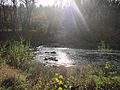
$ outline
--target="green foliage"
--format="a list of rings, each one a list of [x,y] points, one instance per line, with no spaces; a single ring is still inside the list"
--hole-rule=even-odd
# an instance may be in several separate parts
[[[47,87],[50,87],[47,89],[56,90],[69,90],[73,88],[74,87],[73,83],[69,80],[68,80],[64,77],[62,77],[64,76],[58,73],[56,73],[54,79],[53,77],[52,82],[51,80]]]
[[[21,38],[21,41],[11,41],[13,40],[9,41],[8,41],[1,45],[2,48],[0,50],[0,55],[1,57],[0,58],[5,61],[6,61],[6,63],[17,68],[21,67],[22,69],[22,65],[23,66],[25,62],[31,61],[33,56],[32,52],[30,51],[30,47],[28,43],[27,43],[23,40]]]
[[[97,72],[95,71],[97,74],[90,76],[90,77],[94,78],[96,83],[96,88],[95,86],[96,90],[106,89],[109,90],[107,89],[114,90],[115,88],[119,88],[120,84],[120,76],[117,76],[118,72],[117,71],[113,71],[110,65],[111,64],[106,63],[102,70],[100,69],[101,70],[97,70]]]

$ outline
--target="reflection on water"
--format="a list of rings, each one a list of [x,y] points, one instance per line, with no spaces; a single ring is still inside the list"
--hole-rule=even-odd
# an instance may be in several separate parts
[[[107,53],[109,54],[102,55],[96,50],[90,50],[78,49],[62,48],[46,47],[40,46],[39,48],[38,46],[35,56],[35,60],[37,60],[47,65],[62,65],[66,66],[77,65],[83,65],[87,64],[98,65],[102,65],[106,63],[107,62],[111,62],[112,64],[118,66],[116,67],[120,67],[120,52],[118,51],[114,51],[111,53]]]
[[[74,60],[71,59],[65,51],[69,49],[67,48],[51,48],[45,47],[39,46],[41,47],[38,47],[36,52],[34,53],[36,53],[35,60],[38,60],[43,63],[49,65],[59,65],[57,66],[61,65],[68,66],[72,66],[74,64]],[[53,52],[55,53],[52,53]]]
[[[73,60],[72,62],[71,58],[69,58],[67,54],[63,52],[59,51],[57,53],[58,60],[57,64],[65,65],[68,66],[73,64]]]

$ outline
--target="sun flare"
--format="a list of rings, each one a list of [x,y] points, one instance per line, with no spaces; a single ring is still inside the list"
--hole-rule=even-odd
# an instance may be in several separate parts
[[[49,6],[55,5],[54,4],[54,0],[38,0],[37,3],[38,5]]]
[[[37,3],[37,5],[48,6],[53,6],[53,5],[61,7],[68,6],[72,3],[73,0],[38,0]]]

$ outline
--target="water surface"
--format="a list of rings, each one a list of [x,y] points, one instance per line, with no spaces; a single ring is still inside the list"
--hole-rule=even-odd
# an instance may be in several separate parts
[[[35,60],[40,61],[40,62],[45,64],[48,65],[58,65],[58,66],[62,65],[67,66],[82,65],[90,64],[95,65],[103,65],[107,62],[108,62],[113,65],[115,65],[118,69],[120,66],[120,52],[118,51],[113,50],[111,53],[102,54],[99,52],[97,51],[99,50],[92,50],[78,49],[66,48],[50,47],[39,46],[38,48],[37,46],[37,51],[35,53]],[[48,58],[52,58],[54,60],[52,60]]]

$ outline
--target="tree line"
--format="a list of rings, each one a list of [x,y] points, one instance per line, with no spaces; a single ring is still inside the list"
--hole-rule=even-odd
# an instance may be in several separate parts
[[[0,31],[3,32],[11,32],[9,31],[15,32],[22,31],[20,32],[29,31],[36,31],[42,33],[46,33],[51,35],[58,39],[57,41],[58,41],[63,44],[69,44],[74,43],[76,47],[77,46],[81,46],[84,42],[84,45],[89,42],[89,46],[93,46],[93,43],[97,43],[96,44],[102,40],[103,40],[113,45],[113,47],[118,47],[115,45],[120,45],[119,41],[120,33],[120,1],[118,0],[73,0],[76,2],[73,4],[64,6],[64,7],[57,6],[56,4],[52,6],[41,6],[43,5],[36,6],[36,0],[19,0],[21,1],[15,0],[0,0]]]

